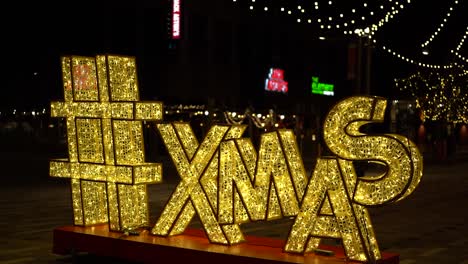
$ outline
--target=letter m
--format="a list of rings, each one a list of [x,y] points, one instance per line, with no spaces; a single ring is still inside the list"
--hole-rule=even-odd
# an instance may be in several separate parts
[[[258,155],[250,139],[244,138],[221,141],[219,167],[218,220],[219,224],[231,224],[251,221],[276,219],[285,216],[295,216],[299,211],[299,203],[302,199],[307,181],[302,159],[299,152],[293,131],[284,129],[262,135]]]

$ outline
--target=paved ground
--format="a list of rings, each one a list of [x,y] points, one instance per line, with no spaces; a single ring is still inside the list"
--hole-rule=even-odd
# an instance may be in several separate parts
[[[400,253],[401,264],[422,263],[427,264],[438,263],[468,264],[468,225],[466,224],[468,199],[468,156],[464,155],[444,162],[426,162],[423,180],[414,194],[397,204],[370,210],[375,231],[382,250]],[[48,160],[55,152],[44,154],[44,150],[40,148],[31,151],[17,150],[9,149],[0,153],[0,159],[2,183],[0,187],[0,256],[0,264],[26,263],[129,263],[122,261],[83,254],[72,258],[68,256],[58,256],[51,253],[52,241],[52,231],[55,227],[72,224],[71,203],[69,181],[65,179],[54,179],[47,177],[48,169]],[[249,224],[242,227],[246,234],[285,238],[292,222],[288,220],[275,222]],[[171,179],[164,184],[149,186],[149,192],[152,220],[160,213],[162,206],[167,200],[175,185],[175,180]]]

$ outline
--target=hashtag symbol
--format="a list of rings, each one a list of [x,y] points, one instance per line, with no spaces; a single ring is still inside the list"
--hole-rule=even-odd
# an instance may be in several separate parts
[[[125,229],[149,225],[149,213],[146,186],[150,184],[162,182],[162,164],[145,162],[142,121],[147,120],[162,120],[162,102],[139,102],[138,86],[135,59],[130,57],[103,55],[93,57],[70,56],[61,58],[64,101],[51,103],[51,116],[65,118],[66,122],[69,159],[55,159],[50,161],[50,177],[71,178],[71,186],[74,221],[75,225],[87,226],[96,224],[109,223],[109,230],[121,231]]]

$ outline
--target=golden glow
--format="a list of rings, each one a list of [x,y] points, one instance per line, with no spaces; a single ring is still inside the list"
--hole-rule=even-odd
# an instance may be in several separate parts
[[[381,256],[366,206],[381,205],[401,200],[413,192],[422,178],[422,158],[415,144],[403,136],[390,134],[377,135],[365,134],[359,130],[365,124],[383,121],[387,101],[380,97],[361,96],[347,98],[334,106],[327,116],[324,125],[324,140],[328,147],[336,156],[319,158],[311,177],[307,178],[293,131],[284,129],[262,134],[258,152],[249,138],[240,138],[247,127],[243,125],[213,125],[200,144],[188,122],[160,123],[156,126],[181,179],[151,231],[153,235],[168,236],[182,234],[196,214],[199,218],[211,243],[232,244],[245,241],[239,224],[251,221],[276,219],[282,217],[296,217],[284,250],[295,253],[313,252],[319,245],[322,237],[341,239],[348,258],[352,260],[376,262]],[[62,57],[63,88],[65,101],[51,103],[51,116],[66,118],[69,158],[50,161],[50,175],[54,177],[70,178],[75,224],[84,226],[108,222],[110,230],[117,231],[149,225],[149,217],[146,184],[161,182],[162,168],[160,164],[145,163],[142,120],[162,120],[162,102],[139,102],[135,60],[129,57],[111,56],[97,56],[96,58],[78,57]],[[383,175],[357,178],[352,161],[377,162],[386,166],[387,170]]]
[[[74,56],[62,58],[62,71],[65,102],[51,102],[51,117],[66,117],[69,160],[51,160],[50,165],[50,175],[54,177],[66,177],[72,179],[72,195],[75,225],[90,225],[109,222],[110,229],[115,231],[149,225],[146,184],[161,182],[162,164],[145,163],[142,124],[142,120],[162,120],[162,102],[139,102],[135,59],[130,57],[112,56],[97,56],[96,58]]]

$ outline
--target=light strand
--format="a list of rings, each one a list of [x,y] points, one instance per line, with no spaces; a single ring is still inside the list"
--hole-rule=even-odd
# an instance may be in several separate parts
[[[362,9],[352,8],[345,12],[340,12],[339,15],[333,16],[324,16],[318,14],[321,4],[316,1],[312,7],[305,7],[301,5],[298,5],[294,7],[280,7],[279,10],[289,16],[296,16],[295,20],[298,23],[307,23],[309,24],[316,23],[322,35],[326,31],[336,30],[345,34],[353,34],[358,29],[363,28],[363,30],[372,31],[377,31],[377,29],[393,18],[401,10],[405,8],[405,4],[397,1],[387,0],[388,4],[386,8],[383,4],[377,5],[373,11],[367,2],[363,2],[361,8],[365,8],[365,12]],[[252,0],[248,8],[252,11],[256,10],[273,11],[276,9],[258,3],[254,0]],[[386,12],[376,25],[369,22],[376,19],[370,19],[373,17],[378,17],[378,13]],[[334,6],[332,1],[328,1],[322,4],[328,7]],[[407,0],[407,4],[411,4],[411,0]],[[350,16],[346,16],[345,13],[351,13]],[[255,5],[261,5],[259,9]],[[387,11],[382,10],[387,9]]]
[[[390,22],[399,12],[399,10],[397,9],[393,9],[392,7],[392,11],[387,12],[385,16],[379,20],[377,24],[372,25],[370,33],[370,38],[371,38],[376,34],[379,29],[383,27],[386,23]],[[400,9],[404,9],[404,5],[400,5]],[[410,4],[411,2],[412,1],[408,0],[407,3]],[[397,7],[398,6],[398,2],[396,2]]]
[[[453,67],[455,66],[452,64],[441,65],[437,64],[433,64],[421,62],[407,56],[405,56],[399,53],[392,49],[385,46],[381,46],[380,48],[390,54],[397,58],[412,64],[422,67],[436,69],[449,69]],[[374,38],[373,43],[377,43],[377,42]]]
[[[346,12],[340,12],[339,15],[330,16],[318,15],[318,10],[329,8],[334,5],[334,1],[314,1],[312,11],[310,6],[306,7],[299,5],[292,7],[280,7],[280,11],[291,16],[295,16],[298,23],[306,22],[310,24],[315,23],[319,28],[320,40],[325,39],[324,35],[325,31],[329,32],[337,30],[346,35],[356,34],[360,37],[365,37],[371,39],[374,45],[378,46],[387,53],[404,61],[420,67],[436,69],[449,69],[458,63],[437,64],[427,63],[404,55],[392,48],[389,48],[387,44],[377,43],[376,34],[383,26],[393,20],[407,6],[412,3],[411,0],[404,1],[397,1],[387,0],[385,5],[380,3],[374,4],[377,9],[371,10],[370,3],[362,2],[362,7],[369,10],[353,8],[347,11],[352,15],[347,17]],[[377,19],[380,10],[386,10],[385,15],[372,24],[366,21],[372,22],[368,15],[361,15],[367,12],[373,17]],[[457,57],[463,61],[468,61],[459,52],[461,45],[459,45],[456,50],[452,51]],[[458,0],[454,0],[454,3],[445,17],[450,17],[454,9],[453,5],[458,5]],[[260,5],[259,1],[251,0],[250,9],[254,11],[254,4]],[[441,28],[446,24],[442,24],[435,32],[440,32]],[[274,8],[268,7],[263,10],[274,10]],[[428,43],[434,39],[432,36]],[[448,18],[444,18],[445,23]],[[320,7],[325,6],[325,8]]]
[[[450,6],[449,10],[446,14],[443,19],[443,22],[441,22],[437,28],[432,34],[421,46],[423,48],[427,47],[435,38],[444,27],[445,25],[444,23],[446,23],[451,15],[451,11],[453,11],[453,6]],[[458,4],[458,0],[454,0],[454,5],[456,5]]]
[[[467,73],[463,66],[455,67],[450,71],[446,72],[436,71],[428,71],[415,73],[406,78],[395,79],[395,86],[402,91],[408,91],[415,99],[417,108],[421,110],[421,121],[436,121],[440,120],[457,123],[458,122],[468,122],[468,105],[467,80],[465,76]]]

